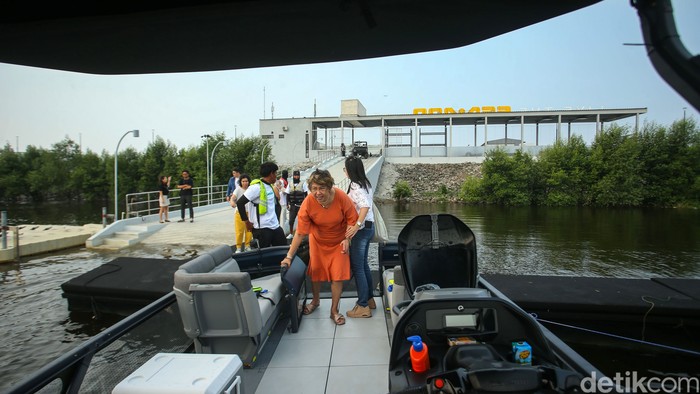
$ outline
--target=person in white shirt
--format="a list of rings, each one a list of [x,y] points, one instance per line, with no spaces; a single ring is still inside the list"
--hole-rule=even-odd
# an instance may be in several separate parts
[[[277,181],[274,185],[278,188],[281,211],[279,218],[280,225],[284,228],[285,224],[288,220],[288,210],[289,212],[287,193],[287,189],[289,185],[288,178],[288,170],[282,170],[282,175]]]
[[[267,162],[260,165],[260,178],[253,181],[241,198],[237,199],[236,204],[238,208],[238,213],[248,229],[252,231],[253,236],[258,242],[260,248],[272,246],[278,246],[287,245],[285,235],[283,230],[280,226],[278,218],[280,206],[278,190],[274,185],[277,178],[276,174],[278,167],[274,162]],[[246,212],[245,204],[249,202],[253,203],[254,207],[249,216]]]
[[[237,182],[237,186],[229,198],[231,206],[235,208],[234,215],[235,235],[236,253],[239,253],[247,249],[249,250],[251,246],[250,244],[252,237],[251,231],[247,229],[245,223],[241,221],[240,216],[237,211],[237,207],[236,203],[239,198],[241,198],[251,183],[251,177],[247,174],[240,174],[239,179]],[[249,202],[245,205],[246,213],[250,215],[250,214],[255,208],[253,204]]]
[[[351,182],[347,194],[353,202],[358,213],[358,222],[348,230],[347,236],[352,239],[350,250],[351,269],[356,283],[358,299],[353,309],[346,312],[347,316],[353,318],[367,318],[372,316],[371,309],[376,309],[376,304],[373,298],[372,276],[368,263],[369,244],[374,235],[374,217],[372,209],[373,199],[373,190],[370,182],[367,178],[362,160],[358,157],[350,156],[345,161],[345,173]]]

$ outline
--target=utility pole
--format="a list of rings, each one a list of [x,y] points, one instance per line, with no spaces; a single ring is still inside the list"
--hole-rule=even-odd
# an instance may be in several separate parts
[[[209,204],[210,188],[210,180],[209,176],[210,174],[209,153],[209,147],[208,143],[210,137],[211,139],[211,135],[207,134],[205,134],[200,137],[207,140],[206,141],[206,165],[207,197],[207,204]]]

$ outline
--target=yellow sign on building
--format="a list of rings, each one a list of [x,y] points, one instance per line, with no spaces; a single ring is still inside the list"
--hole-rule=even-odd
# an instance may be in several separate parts
[[[413,115],[424,114],[451,114],[478,113],[508,112],[511,112],[511,106],[484,106],[480,107],[476,106],[472,106],[468,111],[463,108],[456,110],[452,107],[447,107],[443,108],[439,107],[423,108],[413,108]]]

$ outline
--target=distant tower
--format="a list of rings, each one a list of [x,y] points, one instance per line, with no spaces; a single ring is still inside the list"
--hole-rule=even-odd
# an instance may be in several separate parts
[[[272,102],[271,107],[271,118],[274,119],[274,102]]]

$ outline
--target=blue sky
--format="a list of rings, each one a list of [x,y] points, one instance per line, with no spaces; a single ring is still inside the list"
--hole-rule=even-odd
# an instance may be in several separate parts
[[[410,114],[415,107],[442,107],[469,108],[473,106],[510,105],[513,109],[610,108],[647,107],[649,112],[640,119],[665,125],[682,118],[686,106],[686,116],[698,119],[698,113],[660,78],[652,66],[643,47],[622,45],[642,42],[639,18],[627,0],[607,0],[583,10],[462,48],[435,52],[347,62],[215,72],[113,76],[93,75],[0,64],[0,143],[24,151],[27,145],[49,147],[67,136],[82,144],[85,150],[113,152],[120,137],[126,130],[141,129],[141,138],[126,137],[119,149],[131,146],[142,152],[154,136],[160,136],[181,148],[200,143],[202,134],[223,131],[229,136],[258,134],[259,118],[269,117],[274,103],[274,118],[313,117],[315,100],[318,116],[338,116],[342,99],[358,98],[370,114]],[[690,52],[697,55],[700,46],[700,0],[676,0],[674,4],[678,28],[683,41]]]

